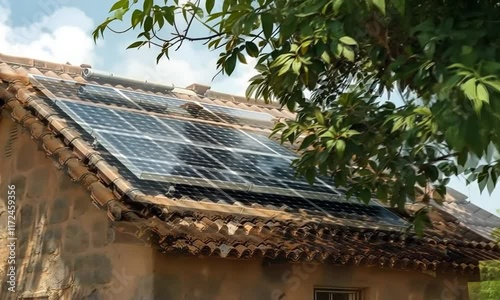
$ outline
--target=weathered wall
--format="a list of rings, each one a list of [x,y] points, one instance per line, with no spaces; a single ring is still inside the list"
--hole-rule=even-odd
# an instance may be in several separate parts
[[[104,211],[100,211],[91,203],[89,195],[79,184],[73,183],[62,170],[58,170],[53,163],[19,125],[15,125],[6,114],[2,113],[0,120],[0,276],[0,299],[10,299],[16,296],[51,295],[53,299],[105,299],[127,299],[129,289],[134,290],[136,279],[152,272],[152,249],[136,244],[117,243],[109,244],[113,239],[112,231],[108,229],[108,219]],[[8,252],[6,204],[8,185],[15,185],[17,204],[16,230],[17,244],[16,250],[17,294],[7,291],[6,266]]]
[[[140,245],[118,242],[108,230],[108,221],[105,213],[97,209],[91,204],[88,192],[68,179],[67,175],[53,164],[20,127],[16,125],[4,114],[0,119],[0,299],[48,295],[53,299],[150,299],[217,300],[228,299],[249,300],[284,299],[312,300],[314,287],[352,287],[365,288],[366,300],[429,300],[466,299],[465,282],[452,278],[437,278],[424,274],[367,268],[323,266],[307,264],[288,264],[268,263],[262,260],[236,260],[166,255]],[[17,203],[17,266],[18,294],[7,292],[6,275],[7,248],[6,229],[7,215],[6,211],[7,185],[16,185]]]
[[[184,257],[177,257],[158,254],[155,258],[155,275],[154,279],[150,276],[140,280],[149,283],[154,280],[154,290],[139,290],[143,298],[138,299],[201,299],[276,300],[313,300],[313,292],[314,288],[337,287],[344,287],[361,288],[364,292],[365,300],[436,300],[467,299],[466,280],[453,277],[436,277],[422,273],[398,271],[374,268],[317,265],[309,263],[291,264],[268,263],[261,260],[248,260],[196,259]]]

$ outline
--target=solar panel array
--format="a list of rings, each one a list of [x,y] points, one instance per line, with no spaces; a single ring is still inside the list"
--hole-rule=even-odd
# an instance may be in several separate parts
[[[334,187],[322,184],[312,187],[303,180],[296,180],[294,171],[290,165],[294,157],[281,154],[290,154],[285,151],[276,151],[256,139],[257,134],[215,125],[189,121],[170,119],[135,112],[118,110],[107,107],[69,101],[59,101],[55,103],[90,133],[139,178],[179,183],[189,183],[205,186],[219,186],[274,193],[284,193],[294,195],[303,195],[303,193],[324,193],[320,198],[331,198]]]
[[[162,95],[142,93],[121,89],[91,84],[84,84],[73,81],[62,80],[38,75],[31,75],[46,89],[43,92],[51,93],[53,97],[110,105],[146,111],[155,113],[206,120],[241,125],[249,125],[263,127],[272,126],[274,117],[266,113],[242,110],[240,109],[194,102]]]
[[[59,112],[65,114],[83,130],[86,138],[92,137],[110,161],[121,167],[120,171],[131,183],[140,185],[152,193],[188,194],[192,198],[209,199],[216,202],[236,203],[277,207],[287,209],[302,209],[325,212],[339,217],[402,226],[405,222],[382,207],[335,201],[341,195],[334,187],[321,180],[312,187],[303,179],[297,178],[289,163],[296,157],[294,153],[262,135],[222,125],[226,123],[249,124],[253,122],[266,122],[273,119],[269,115],[250,112],[167,97],[93,85],[80,85],[75,82],[60,81],[40,76],[33,76],[41,84],[40,89],[54,101],[53,105]],[[220,125],[205,122],[201,120],[218,121]],[[168,188],[172,184],[176,185],[173,191]]]

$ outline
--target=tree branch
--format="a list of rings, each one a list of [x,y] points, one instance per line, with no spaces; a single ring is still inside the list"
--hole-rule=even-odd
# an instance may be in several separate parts
[[[131,26],[128,28],[122,31],[113,30],[110,26],[109,28],[109,25],[106,26],[107,28],[108,29],[114,33],[120,34],[125,33],[132,29],[133,27]]]
[[[431,163],[435,162],[449,158],[458,156],[460,154],[457,152],[453,152],[455,153],[452,153],[438,157],[432,160],[429,160],[429,163]]]
[[[184,31],[184,36],[187,36],[189,30],[195,17],[196,12],[191,12],[192,15],[189,21],[185,30]],[[181,39],[179,44],[175,51],[179,50],[183,43],[184,39]],[[200,2],[200,0],[197,0],[195,4],[194,4],[198,9],[198,6]]]

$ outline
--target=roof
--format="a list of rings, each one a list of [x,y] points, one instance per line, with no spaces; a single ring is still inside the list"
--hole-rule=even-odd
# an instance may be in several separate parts
[[[228,191],[221,193],[215,189],[178,185],[173,192],[166,183],[138,179],[112,155],[101,146],[92,147],[92,139],[79,125],[54,105],[51,100],[31,83],[28,73],[84,83],[81,67],[10,56],[0,55],[0,97],[4,102],[1,108],[10,112],[13,119],[28,129],[35,141],[41,144],[49,156],[65,168],[72,179],[81,183],[89,192],[92,201],[107,212],[116,229],[134,235],[166,252],[188,253],[194,255],[246,258],[255,257],[267,257],[273,259],[306,260],[324,263],[364,265],[418,270],[477,272],[479,260],[500,259],[500,246],[487,236],[470,229],[468,224],[446,210],[454,205],[431,212],[434,227],[427,229],[423,237],[382,222],[367,225],[364,219],[353,219],[352,206],[357,204],[325,202],[330,207],[312,207],[292,197],[277,197],[259,193]],[[271,105],[245,102],[240,98],[210,91],[206,86],[194,84],[186,88],[187,92],[178,88],[166,93],[172,97],[268,113],[278,118],[292,118],[294,114]],[[270,129],[244,125],[238,128],[268,134]],[[499,218],[488,218],[492,225],[500,225]],[[228,201],[227,192],[232,198],[238,201]]]
[[[449,189],[448,194],[449,194],[445,201],[438,208],[457,218],[457,222],[458,222],[469,229],[486,238],[493,240],[498,239],[499,235],[499,217],[479,207],[468,200],[466,196],[451,189]]]

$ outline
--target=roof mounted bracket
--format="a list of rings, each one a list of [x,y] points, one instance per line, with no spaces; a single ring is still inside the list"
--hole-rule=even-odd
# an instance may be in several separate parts
[[[85,68],[82,72],[82,75],[85,80],[94,81],[103,84],[105,83],[115,85],[120,85],[137,89],[141,89],[147,91],[155,92],[159,92],[172,91],[175,87],[171,85],[164,85],[156,83],[146,81],[142,81],[123,77],[115,75],[114,74],[89,68]]]

